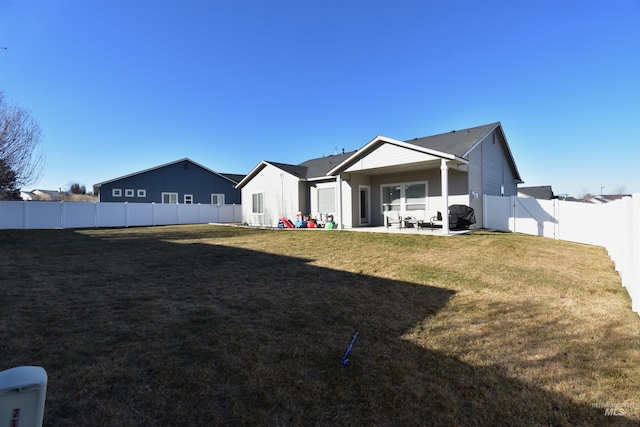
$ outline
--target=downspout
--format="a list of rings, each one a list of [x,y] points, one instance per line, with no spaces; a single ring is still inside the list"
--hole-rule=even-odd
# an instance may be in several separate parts
[[[337,176],[336,175],[337,193],[338,202],[337,209],[337,216],[339,227],[340,229],[344,228],[343,218],[342,211],[342,180],[341,175],[339,172]]]
[[[441,190],[443,203],[442,220],[442,224],[443,234],[446,235],[450,234],[449,226],[448,195],[448,169],[447,160],[443,158],[441,161]]]

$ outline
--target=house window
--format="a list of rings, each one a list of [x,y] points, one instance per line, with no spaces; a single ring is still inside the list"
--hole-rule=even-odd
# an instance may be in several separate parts
[[[125,197],[134,197],[134,189],[125,189]]]
[[[399,185],[381,186],[383,206],[383,211],[401,211],[401,186]]]
[[[112,189],[112,197],[122,197],[122,190],[120,189],[114,189],[116,188]]]
[[[264,193],[254,193],[256,194],[252,194],[252,213],[257,214],[263,214],[264,212]]]
[[[162,195],[162,203],[165,204],[177,204],[178,202],[178,194],[176,193],[167,193],[163,192]]]
[[[214,205],[224,205],[225,203],[225,195],[223,194],[211,194],[211,204]]]
[[[318,211],[322,213],[332,213],[336,211],[335,206],[335,188],[318,188]]]
[[[184,197],[184,203],[187,204],[192,204],[193,202],[193,195],[191,194],[185,194]]]
[[[381,195],[383,211],[402,211],[423,210],[427,210],[427,182],[412,182],[410,183],[393,184],[381,186]]]
[[[407,211],[416,210],[426,210],[426,183],[410,183],[404,185],[405,195],[405,201],[406,205],[405,208]]]
[[[142,198],[146,197],[146,189],[138,189],[137,192],[137,197],[142,197]]]

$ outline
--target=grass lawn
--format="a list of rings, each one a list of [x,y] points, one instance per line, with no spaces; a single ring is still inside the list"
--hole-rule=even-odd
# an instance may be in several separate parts
[[[640,317],[630,309],[630,300],[604,249],[525,235],[479,232],[453,237],[312,230],[263,230],[207,225],[121,229],[0,231],[0,342],[0,370],[21,365],[42,365],[49,374],[45,426],[307,425],[407,425],[638,425],[640,421]],[[360,332],[346,367],[340,362],[355,330]]]

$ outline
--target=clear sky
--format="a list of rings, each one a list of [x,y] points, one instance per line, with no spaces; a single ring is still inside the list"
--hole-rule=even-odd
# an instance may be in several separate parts
[[[627,192],[640,192],[640,0],[510,1],[306,0],[84,0],[1,0],[0,11],[0,61],[0,87],[8,100],[29,110],[42,126],[47,164],[43,178],[30,188],[55,189],[77,182],[91,189],[93,184],[187,157],[218,172],[246,174],[262,160],[295,164],[339,150],[357,150],[378,135],[404,140],[501,121],[525,186],[552,185],[555,194],[611,193],[623,185]]]

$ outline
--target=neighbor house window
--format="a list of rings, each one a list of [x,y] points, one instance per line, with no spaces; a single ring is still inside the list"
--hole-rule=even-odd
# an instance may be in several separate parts
[[[191,194],[185,194],[184,197],[184,203],[187,204],[192,204],[193,202],[193,195]]]
[[[125,197],[134,197],[134,189],[125,189]]]
[[[120,189],[114,189],[116,188],[112,189],[112,196],[115,197],[122,197],[122,190]]]
[[[163,192],[162,195],[162,203],[165,204],[177,204],[178,202],[178,193],[167,193]]]
[[[318,188],[318,211],[321,213],[332,213],[336,211],[335,206],[335,188]]]
[[[137,192],[137,197],[144,197],[142,198],[146,197],[146,189],[138,189]]]
[[[225,203],[225,195],[223,194],[211,194],[211,204],[214,205],[224,205]]]
[[[262,193],[254,193],[256,194],[252,194],[252,213],[257,214],[263,214],[264,212],[264,194]]]

